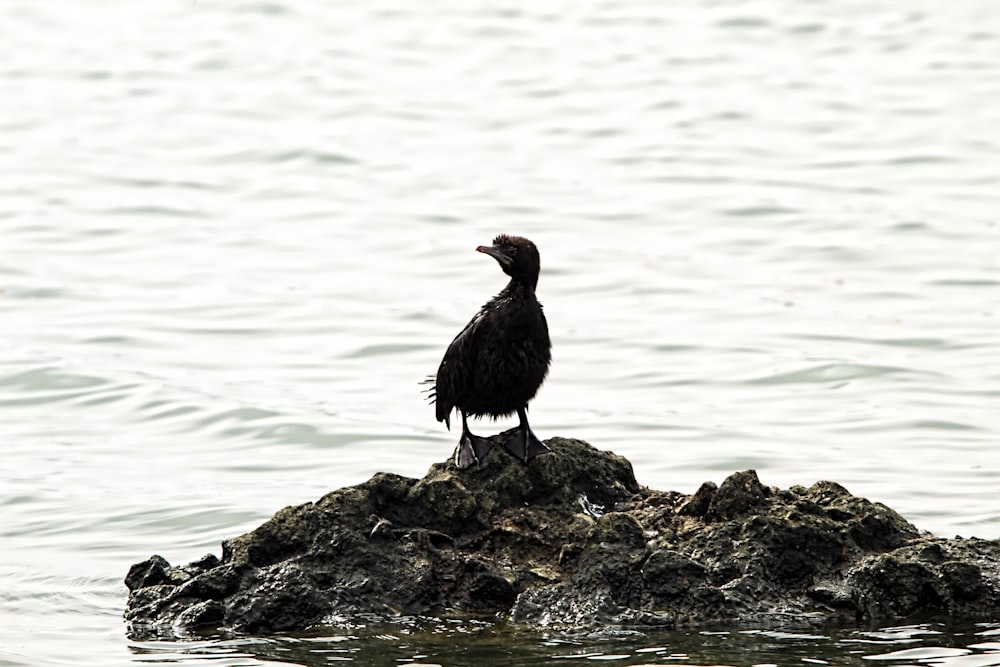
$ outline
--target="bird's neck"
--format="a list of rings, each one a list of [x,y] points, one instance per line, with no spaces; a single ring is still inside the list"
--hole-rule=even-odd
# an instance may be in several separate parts
[[[500,296],[515,297],[534,297],[535,291],[535,287],[537,283],[537,277],[532,281],[526,281],[519,278],[512,278],[501,292]]]

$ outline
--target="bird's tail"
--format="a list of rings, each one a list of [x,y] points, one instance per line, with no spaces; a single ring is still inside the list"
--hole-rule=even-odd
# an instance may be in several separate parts
[[[436,384],[437,380],[436,376],[430,375],[418,383],[424,385],[432,385],[421,392],[427,394],[426,400],[431,403],[436,402],[437,392],[437,388]]]
[[[421,392],[427,394],[426,399],[429,402],[437,405],[437,417],[438,421],[444,421],[450,431],[450,417],[451,407],[437,404],[437,383],[436,376],[428,376],[418,384],[432,385]]]

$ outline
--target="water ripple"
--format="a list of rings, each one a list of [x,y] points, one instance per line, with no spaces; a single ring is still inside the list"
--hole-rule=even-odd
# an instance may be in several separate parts
[[[751,380],[752,384],[770,385],[775,384],[810,383],[841,383],[852,380],[897,375],[912,375],[917,373],[912,369],[898,367],[863,364],[839,363],[829,363],[812,366],[804,369],[772,375]]]

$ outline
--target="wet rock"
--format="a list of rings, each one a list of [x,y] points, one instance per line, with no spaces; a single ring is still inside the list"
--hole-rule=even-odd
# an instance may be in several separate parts
[[[167,571],[170,567],[169,563],[161,556],[155,555],[147,560],[133,565],[126,576],[125,583],[129,590],[135,590],[163,584],[175,583],[171,578]]]
[[[718,489],[711,501],[706,515],[713,520],[719,521],[730,520],[744,515],[763,504],[770,495],[770,491],[760,483],[754,470],[735,473],[728,477]]]
[[[866,618],[905,617],[920,613],[925,613],[958,618],[996,617],[1000,607],[1000,541],[956,538],[952,540],[926,539],[892,551],[867,558],[848,570],[846,580],[853,593],[861,615]]]
[[[763,486],[754,471],[735,472],[718,486],[708,481],[691,496],[639,487],[627,460],[578,440],[555,438],[547,442],[556,453],[535,458],[527,467],[497,449],[478,466],[458,471],[451,462],[436,465],[420,480],[382,473],[362,484],[334,491],[313,503],[282,509],[256,530],[223,542],[221,559],[211,555],[177,568],[158,555],[132,566],[124,580],[130,592],[125,616],[133,637],[167,637],[220,630],[254,633],[296,631],[355,615],[470,614],[522,624],[572,630],[614,626],[673,627],[725,622],[766,622],[772,620],[863,622],[934,615],[968,618],[1000,616],[1000,541],[943,540],[922,534],[889,507],[854,496],[832,481],[783,490]]]
[[[719,489],[715,483],[709,481],[702,484],[697,491],[684,502],[677,510],[679,514],[690,516],[702,517],[706,516]]]

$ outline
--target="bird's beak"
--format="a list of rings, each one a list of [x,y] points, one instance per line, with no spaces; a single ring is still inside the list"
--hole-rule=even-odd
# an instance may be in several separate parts
[[[507,255],[503,253],[501,249],[495,246],[477,246],[476,251],[489,255],[496,259],[502,266],[506,267],[512,265],[512,259]]]

